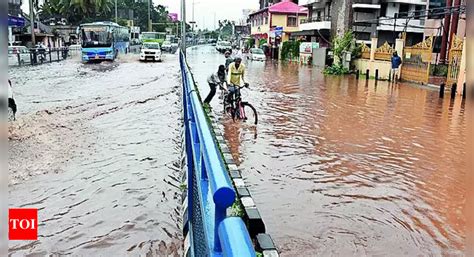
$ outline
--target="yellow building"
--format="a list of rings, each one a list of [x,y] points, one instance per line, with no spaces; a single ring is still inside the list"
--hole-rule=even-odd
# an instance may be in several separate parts
[[[260,39],[266,39],[269,45],[277,45],[281,42],[289,40],[291,33],[299,31],[299,25],[303,19],[306,19],[307,15],[307,10],[288,0],[283,0],[283,1],[268,7],[262,9],[249,15],[249,17],[251,24],[251,35],[256,41],[257,46]]]

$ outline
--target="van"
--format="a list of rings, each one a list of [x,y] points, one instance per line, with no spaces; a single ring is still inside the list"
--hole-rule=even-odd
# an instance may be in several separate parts
[[[31,58],[29,49],[27,47],[23,46],[9,46],[8,49],[8,65],[23,65],[31,62]]]

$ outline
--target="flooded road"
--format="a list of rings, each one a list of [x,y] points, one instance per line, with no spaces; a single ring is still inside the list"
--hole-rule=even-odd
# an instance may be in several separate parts
[[[271,234],[283,256],[463,256],[466,235],[464,210],[467,172],[466,154],[467,116],[460,98],[454,101],[448,99],[440,100],[435,90],[403,84],[392,85],[385,82],[357,81],[352,78],[324,77],[319,69],[287,64],[267,63],[246,61],[248,78],[251,89],[243,91],[243,98],[258,108],[259,122],[256,131],[224,118],[225,135],[232,153],[240,166],[266,224],[267,232]],[[206,77],[225,61],[212,47],[201,47],[188,50],[188,58],[203,97],[209,92]],[[212,103],[214,112],[222,117],[222,109],[216,96]]]
[[[12,68],[9,72],[19,109],[17,120],[10,128],[10,149],[9,164],[10,172],[9,207],[38,208],[38,241],[10,241],[9,250],[11,256],[24,256],[31,254],[35,256],[56,255],[96,256],[178,256],[182,253],[180,202],[180,119],[180,76],[177,55],[166,55],[162,63],[138,63],[138,56],[129,55],[114,63],[82,65],[78,59],[32,67]]]

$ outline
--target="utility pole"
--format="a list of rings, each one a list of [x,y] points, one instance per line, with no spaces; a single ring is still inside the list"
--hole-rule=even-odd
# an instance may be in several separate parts
[[[181,0],[181,49],[184,55],[185,57],[186,55],[186,11],[185,0]]]
[[[118,15],[117,4],[117,0],[115,0],[115,22],[118,23]]]
[[[452,1],[453,0],[447,0],[446,3],[446,12],[444,20],[444,25],[443,30],[440,54],[440,64],[444,64],[446,59],[446,55],[448,43],[448,39],[450,32],[451,13]]]
[[[34,48],[35,44],[36,46],[35,33],[35,28],[34,30],[35,25],[34,8],[33,4],[33,0],[29,0],[30,18],[31,36],[31,40]]]
[[[151,32],[152,32],[152,23],[151,19],[150,6],[150,2],[153,0],[148,0],[148,31]]]
[[[454,35],[457,34],[459,18],[461,10],[460,9],[460,0],[454,0],[454,5],[452,10],[453,12],[452,18],[451,31],[450,35],[449,44],[450,48],[454,39]],[[449,56],[448,57],[449,59]]]

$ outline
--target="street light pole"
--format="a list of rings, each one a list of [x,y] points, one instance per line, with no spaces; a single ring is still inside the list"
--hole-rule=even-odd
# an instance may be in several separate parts
[[[153,0],[148,0],[148,31],[151,32],[152,32],[152,24],[151,19],[150,6],[150,2]]]
[[[181,0],[181,49],[184,55],[185,57],[186,55],[186,11],[185,0]]]
[[[30,18],[31,36],[31,40],[34,48],[35,44],[36,46],[35,33],[35,28],[34,30],[35,22],[34,11],[33,0],[29,0]]]

